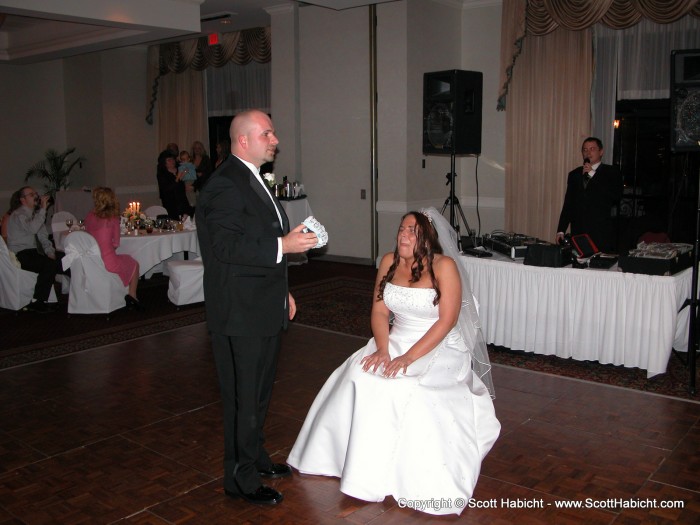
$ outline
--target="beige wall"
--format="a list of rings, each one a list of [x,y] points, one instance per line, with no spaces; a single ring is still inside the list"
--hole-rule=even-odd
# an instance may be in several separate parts
[[[155,174],[157,152],[156,127],[145,123],[147,90],[146,85],[146,46],[137,46],[25,66],[0,65],[0,110],[13,125],[0,130],[0,139],[8,162],[0,177],[0,203],[5,206],[12,191],[23,184],[23,173],[35,162],[42,159],[46,148],[61,150],[74,145],[77,153],[87,158],[83,165],[73,170],[71,188],[78,189],[83,186],[107,185],[113,187],[124,201],[135,200],[151,204],[159,203]]]
[[[300,128],[303,181],[315,215],[329,233],[328,254],[341,256],[368,257],[371,252],[370,201],[360,199],[361,189],[370,189],[369,91],[368,44],[369,24],[368,7],[337,11],[315,7],[299,8],[300,62]]]
[[[500,60],[501,7],[500,2],[493,3],[482,7],[465,9],[462,18],[462,69],[483,72],[482,149],[478,164],[479,208],[481,219],[481,233],[488,233],[496,229],[503,229],[505,224],[504,196],[505,186],[505,112],[496,111],[497,97],[500,79],[499,64]],[[476,212],[476,158],[461,158],[457,169],[460,200],[471,229],[478,229],[478,224]]]
[[[326,254],[370,259],[371,255],[369,64],[369,7],[337,11],[310,6],[272,12],[273,43],[272,112],[281,142],[276,174],[304,181],[314,213],[331,235]],[[432,205],[440,208],[448,194],[445,175],[449,170],[449,157],[422,155],[422,76],[426,72],[457,68],[484,72],[482,152],[479,162],[479,207],[482,233],[504,227],[503,182],[505,115],[495,110],[498,81],[501,3],[497,1],[460,2],[455,0],[403,0],[377,5],[378,69],[378,205],[379,253],[392,249],[399,216],[406,210]],[[123,201],[158,202],[155,173],[157,127],[146,124],[146,47],[133,47],[27,66],[0,65],[0,111],[8,125],[0,127],[0,137],[6,166],[0,175],[0,203],[8,203],[11,192],[22,183],[24,171],[42,157],[46,147],[62,148],[73,144],[88,160],[76,174],[77,185],[107,184],[116,188]],[[458,184],[456,190],[471,227],[477,228],[475,158],[457,159]],[[367,190],[367,200],[360,200],[360,190]]]
[[[0,65],[0,113],[2,120],[0,127],[0,142],[3,162],[3,166],[0,170],[0,209],[4,211],[8,205],[11,193],[25,184],[24,176],[28,168],[44,158],[44,153],[49,147],[61,151],[66,148],[66,111],[64,99],[63,64],[60,60],[31,66]]]

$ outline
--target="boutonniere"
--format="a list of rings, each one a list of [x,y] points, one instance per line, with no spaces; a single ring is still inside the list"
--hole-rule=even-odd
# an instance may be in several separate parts
[[[274,187],[276,183],[275,178],[275,174],[273,173],[266,173],[262,175],[262,176],[265,181],[270,188]]]

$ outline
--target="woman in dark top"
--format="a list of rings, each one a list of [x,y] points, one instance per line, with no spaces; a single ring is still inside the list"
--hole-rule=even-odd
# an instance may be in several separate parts
[[[231,142],[227,139],[223,139],[216,143],[216,151],[217,155],[216,162],[214,168],[218,168],[221,163],[226,160],[231,153]]]
[[[207,153],[203,143],[199,141],[195,141],[192,145],[191,151],[192,155],[192,160],[196,168],[197,179],[193,184],[195,191],[199,191],[199,190],[212,172],[213,170],[213,164]]]
[[[191,216],[193,215],[193,208],[190,206],[186,196],[185,183],[181,180],[184,173],[178,173],[176,156],[171,152],[166,150],[159,155],[157,171],[157,179],[159,188],[159,192],[162,204],[168,212],[169,218],[178,219],[184,214]]]

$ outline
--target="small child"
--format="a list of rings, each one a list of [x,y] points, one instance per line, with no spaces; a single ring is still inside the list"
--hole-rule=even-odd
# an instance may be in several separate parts
[[[179,157],[180,163],[178,167],[178,172],[183,174],[181,180],[185,183],[187,199],[191,207],[196,205],[196,195],[192,184],[197,180],[196,168],[192,161],[190,154],[185,150],[180,152]]]

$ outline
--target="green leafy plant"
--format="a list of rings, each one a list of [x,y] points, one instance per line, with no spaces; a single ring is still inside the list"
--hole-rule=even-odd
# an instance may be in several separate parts
[[[76,165],[86,160],[82,155],[72,160],[67,159],[75,152],[76,147],[70,147],[61,153],[53,149],[50,149],[46,151],[44,160],[38,162],[27,170],[25,180],[27,181],[32,177],[43,179],[45,188],[52,197],[55,197],[55,193],[62,189],[66,189],[70,187],[70,173]]]

